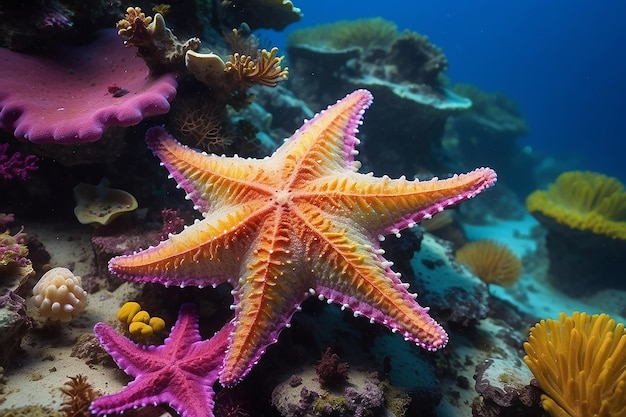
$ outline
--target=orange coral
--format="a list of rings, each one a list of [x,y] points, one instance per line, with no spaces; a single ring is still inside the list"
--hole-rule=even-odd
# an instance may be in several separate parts
[[[591,316],[585,313],[575,312],[568,318],[564,313],[560,313],[558,320],[543,320],[532,328],[527,342],[523,344],[527,355],[524,359],[544,393],[542,397],[542,406],[552,417],[626,417],[626,334],[623,324],[618,324],[605,313]]]
[[[468,243],[456,252],[456,257],[457,261],[468,266],[472,273],[488,284],[495,284],[503,286],[509,286],[514,284],[520,277],[522,268],[520,259],[505,245],[489,239],[484,239],[474,242]]]
[[[278,48],[274,47],[269,53],[265,48],[261,51],[256,59],[250,56],[237,53],[230,55],[230,61],[225,63],[225,72],[235,74],[238,79],[245,84],[251,85],[258,84],[274,87],[281,81],[286,80],[288,75],[288,67],[282,69],[281,64],[283,57],[277,57]]]

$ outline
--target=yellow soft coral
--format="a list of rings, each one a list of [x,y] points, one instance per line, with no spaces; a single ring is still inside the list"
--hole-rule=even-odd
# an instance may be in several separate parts
[[[572,171],[561,174],[547,191],[535,191],[527,199],[526,204],[530,213],[542,215],[570,228],[588,231],[615,239],[626,240],[626,195],[623,184],[616,179],[602,174],[592,172]]]
[[[274,47],[269,52],[265,49],[260,51],[256,59],[250,56],[237,53],[230,55],[230,61],[225,63],[225,71],[236,75],[239,80],[245,84],[251,85],[258,84],[274,87],[281,81],[286,80],[288,75],[288,67],[282,69],[281,64],[283,57],[277,57],[278,48]]]
[[[543,320],[531,329],[529,339],[523,346],[527,354],[524,359],[544,393],[541,398],[543,407],[552,417],[626,417],[626,335],[623,324],[618,324],[606,314],[589,316],[585,313],[576,312],[569,318],[562,312],[557,320]]]
[[[469,243],[465,245],[456,252],[456,258],[458,262],[468,266],[472,273],[488,284],[495,284],[503,286],[508,286],[514,284],[520,278],[522,266],[519,258],[505,245],[489,239],[485,239]]]

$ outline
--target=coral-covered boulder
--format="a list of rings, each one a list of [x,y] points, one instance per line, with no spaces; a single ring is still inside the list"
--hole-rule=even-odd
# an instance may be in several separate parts
[[[107,127],[114,126],[134,126],[147,117],[167,113],[170,108],[169,102],[175,97],[177,84],[173,73],[167,73],[158,77],[153,77],[142,59],[135,57],[135,51],[125,47],[113,29],[98,32],[96,39],[91,43],[79,46],[59,46],[37,54],[24,54],[0,48],[0,129],[10,131],[19,139],[25,139],[35,143],[57,143],[72,144],[98,141]]]
[[[592,172],[572,171],[561,174],[547,190],[538,190],[529,195],[526,201],[527,209],[541,224],[547,230],[546,245],[549,255],[549,278],[551,283],[563,291],[571,295],[586,295],[603,288],[625,289],[626,283],[623,278],[623,272],[626,268],[626,260],[623,256],[626,250],[626,192],[622,183],[615,178]]]
[[[364,166],[377,172],[384,172],[393,178],[402,175],[413,176],[421,169],[437,172],[443,169],[443,163],[434,151],[443,133],[446,119],[451,115],[467,110],[471,105],[471,101],[447,89],[441,76],[447,69],[447,60],[442,51],[430,42],[427,37],[408,31],[398,33],[394,24],[379,18],[342,21],[296,31],[290,35],[287,50],[291,64],[291,82],[294,89],[313,109],[340,92],[348,92],[360,88],[365,88],[373,92],[378,101],[368,112],[368,122],[361,130],[364,138],[362,150]],[[402,149],[401,153],[392,149]]]

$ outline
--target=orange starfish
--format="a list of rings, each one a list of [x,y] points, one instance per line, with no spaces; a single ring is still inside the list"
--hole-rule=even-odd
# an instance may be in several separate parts
[[[313,295],[352,310],[355,314],[385,325],[426,349],[437,350],[447,343],[447,334],[428,314],[428,309],[420,306],[383,255],[379,242],[385,234],[394,234],[450,206],[473,196],[495,183],[496,173],[487,167],[444,180],[414,181],[358,173],[355,147],[359,142],[355,135],[362,116],[373,98],[367,90],[358,90],[308,121],[270,157],[263,160],[221,157],[197,152],[179,144],[161,128],[152,128],[147,135],[148,145],[202,213],[204,218],[155,247],[133,255],[113,258],[109,269],[125,279],[140,282],[157,282],[167,285],[203,287],[228,282],[233,286],[234,305],[233,331],[230,337],[220,381],[227,386],[238,382],[260,358],[267,346],[275,342],[303,301]]]

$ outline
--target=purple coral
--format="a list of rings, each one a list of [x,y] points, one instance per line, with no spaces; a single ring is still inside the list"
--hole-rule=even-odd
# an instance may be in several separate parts
[[[34,155],[23,155],[19,152],[16,152],[10,155],[8,151],[9,143],[0,144],[0,177],[6,180],[18,179],[25,180],[29,178],[30,172],[38,169],[38,158]]]

